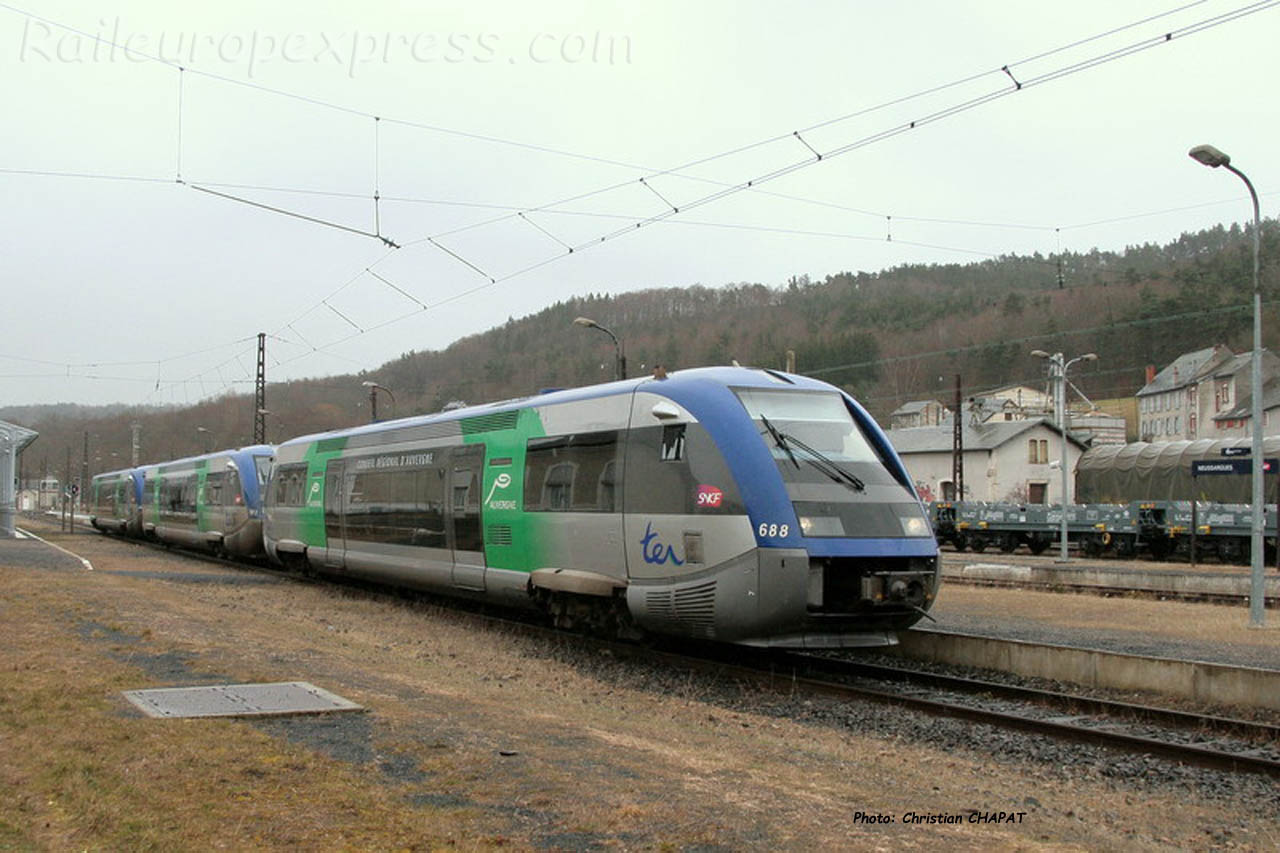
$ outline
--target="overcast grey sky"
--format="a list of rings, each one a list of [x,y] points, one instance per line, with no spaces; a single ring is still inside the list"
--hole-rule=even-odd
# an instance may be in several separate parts
[[[576,294],[749,281],[777,286],[793,275],[881,269],[903,263],[966,262],[1001,254],[1120,248],[1251,215],[1243,184],[1186,157],[1193,144],[1215,143],[1252,177],[1270,216],[1280,184],[1275,84],[1280,78],[1280,7],[1184,34],[1183,29],[1250,6],[1245,2],[917,2],[377,3],[229,2],[197,8],[149,0],[0,2],[0,187],[0,271],[6,303],[0,330],[0,402],[183,403],[229,390],[252,391],[256,332],[270,332],[268,374],[271,381],[373,368],[405,351],[432,349]],[[1171,32],[1169,42],[1052,80],[1057,72]],[[353,229],[345,230],[221,198],[197,186]],[[1076,43],[1155,15],[1160,17],[1096,40]],[[400,249],[358,233],[378,231]],[[942,86],[926,96],[869,109]]]

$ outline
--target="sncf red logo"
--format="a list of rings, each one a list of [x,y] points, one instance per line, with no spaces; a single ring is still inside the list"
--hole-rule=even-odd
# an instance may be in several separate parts
[[[705,485],[699,485],[696,497],[696,507],[718,508],[722,505],[723,499],[723,491],[717,487],[703,484]]]

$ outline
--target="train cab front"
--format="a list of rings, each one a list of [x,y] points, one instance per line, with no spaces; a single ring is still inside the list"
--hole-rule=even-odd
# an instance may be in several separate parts
[[[752,509],[759,550],[761,597],[787,607],[787,597],[770,586],[792,586],[801,570],[805,578],[804,613],[797,625],[742,642],[774,646],[825,647],[882,645],[896,642],[896,634],[924,618],[935,600],[940,580],[938,549],[931,525],[898,458],[873,422],[836,390],[737,389],[783,487],[772,494],[762,489]]]

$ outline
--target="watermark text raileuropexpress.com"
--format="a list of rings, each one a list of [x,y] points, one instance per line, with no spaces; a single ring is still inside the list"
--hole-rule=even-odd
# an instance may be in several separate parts
[[[403,33],[350,31],[334,32],[266,32],[258,30],[213,34],[190,31],[138,32],[126,28],[119,19],[99,21],[98,29],[88,32],[66,30],[29,17],[24,24],[19,51],[20,62],[97,63],[160,61],[191,68],[218,64],[240,66],[251,79],[261,67],[271,64],[310,64],[340,68],[353,78],[370,65],[408,62],[422,64],[548,64],[555,63],[616,66],[632,64],[634,46],[630,35],[595,32],[505,34],[494,32],[422,32]]]

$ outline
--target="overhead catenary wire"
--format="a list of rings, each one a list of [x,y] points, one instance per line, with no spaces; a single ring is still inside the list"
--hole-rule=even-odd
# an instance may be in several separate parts
[[[178,85],[177,118],[176,170],[176,182],[182,183],[183,126],[185,75],[185,69],[179,65]]]
[[[398,244],[378,233],[366,231],[353,227],[288,210],[219,191],[190,182],[188,186],[195,190],[272,212],[360,235],[377,239],[392,248],[399,248]]]
[[[482,275],[489,279],[490,284],[496,284],[500,281],[504,281],[528,271],[539,267],[558,259],[564,255],[557,255],[524,268],[510,275],[498,277],[499,276],[491,276],[481,270],[479,266],[472,262],[463,258],[456,253],[441,245],[437,240],[442,235],[434,235],[424,240],[431,243],[441,250],[446,252]],[[692,204],[696,205],[705,204],[732,193],[740,191],[745,188],[755,188],[758,184],[789,173],[798,166],[791,165],[751,180],[747,182],[745,187],[738,185],[730,185],[725,187],[724,191],[715,193],[697,200]],[[329,222],[312,217],[308,217],[296,214],[292,212],[283,210],[266,205],[262,205],[246,199],[237,198],[228,194],[221,194],[228,198],[261,207],[268,210],[286,214],[322,224],[340,228],[351,231],[354,233],[377,237],[379,236],[377,232],[371,233],[345,227],[335,223]],[[936,120],[940,117],[944,117],[953,114],[958,110],[967,109],[985,102],[988,97],[1004,96],[1000,93],[992,93],[994,94],[965,103],[941,112],[936,116],[929,117],[929,120]],[[1215,20],[1219,22],[1224,22],[1232,14],[1241,14],[1252,13],[1252,11],[1259,11],[1263,8],[1269,7],[1273,3],[1258,3],[1249,7],[1245,7],[1241,10],[1237,10],[1233,13],[1228,13],[1211,20]],[[635,228],[639,228],[646,224],[649,224],[650,220],[646,220],[635,223],[633,228],[621,229],[616,232],[616,236],[620,236],[624,233],[632,233]],[[865,144],[869,144],[868,138],[855,142],[850,146],[834,149],[838,154],[848,150],[853,150],[853,146]],[[1111,60],[1105,57],[1088,61],[1085,63],[1080,63],[1076,71],[1086,67],[1092,67],[1092,63],[1098,63]],[[1044,82],[1051,79],[1057,79],[1057,76],[1066,72],[1051,72],[1039,78],[1032,78],[1040,82]],[[672,204],[673,212],[677,213],[688,209],[690,205],[686,205],[682,207]],[[812,127],[825,126],[844,119],[848,116],[831,120]],[[1075,44],[1094,40],[1107,34],[1100,34]],[[1109,58],[1116,58],[1119,56],[1128,54],[1122,51],[1117,51]],[[598,238],[599,243],[611,238],[609,234]],[[1182,9],[1189,8],[1189,6],[1183,6],[1164,14],[1171,14]],[[299,99],[310,102],[323,104],[324,103],[304,97]],[[1184,29],[1188,32],[1199,31],[1193,28],[1201,25],[1195,25]],[[16,11],[21,11],[5,4],[0,4],[0,7],[7,8]],[[1133,47],[1132,50],[1145,49],[1153,44],[1137,47]],[[1065,50],[1068,46],[1064,46],[1048,53],[1053,53]],[[660,174],[674,174],[676,170],[667,170]],[[877,141],[881,138],[888,138],[878,135],[869,141]],[[264,89],[268,91],[274,91],[260,86],[254,85],[252,88]],[[911,128],[913,129],[918,126],[919,122],[911,122]],[[584,244],[580,248],[596,244],[597,240],[590,243]],[[363,114],[358,111],[354,111],[347,109],[345,111],[357,114]],[[203,187],[194,187],[207,192],[213,192]],[[725,152],[724,154],[715,156],[727,156],[734,152]],[[1164,39],[1167,42],[1173,35],[1166,35]],[[228,79],[226,82],[239,83],[242,81],[237,81]],[[1122,29],[1128,28],[1128,26],[1136,26],[1139,22],[1135,22],[1135,24],[1129,25]],[[379,192],[379,187],[375,186],[375,194]],[[219,75],[207,75],[220,79]],[[805,160],[805,164],[816,161]],[[740,147],[734,151],[746,150]],[[704,160],[697,162],[708,162],[704,157]],[[798,132],[793,132],[792,136],[798,134]],[[526,216],[526,221],[532,221]],[[806,146],[809,144],[802,139]],[[283,94],[289,95],[289,93],[276,93]],[[449,297],[450,300],[457,297]],[[1144,19],[1145,20],[1152,20],[1152,18]],[[1108,33],[1119,31],[1114,30]],[[183,72],[180,69],[180,76]],[[389,245],[394,245],[387,241]],[[621,164],[625,166],[630,164]],[[662,198],[666,198],[658,194]],[[474,292],[474,288],[473,290],[468,292]],[[213,194],[220,194],[215,192]],[[562,244],[568,246],[569,244]]]

